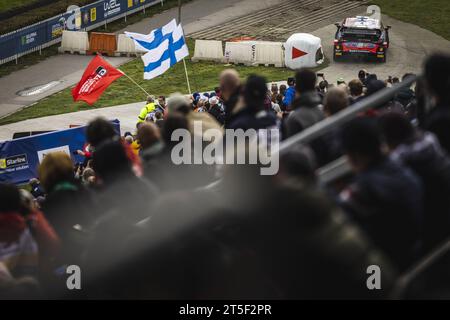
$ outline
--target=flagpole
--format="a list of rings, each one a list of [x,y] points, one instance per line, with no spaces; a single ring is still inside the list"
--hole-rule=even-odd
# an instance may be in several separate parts
[[[190,95],[192,94],[190,85],[189,78],[187,70],[186,61],[185,63],[185,58],[183,58],[183,61],[186,78],[188,89]],[[178,0],[178,23],[181,24],[181,17],[182,1],[180,0]],[[183,33],[183,38],[184,36],[184,31]],[[186,41],[185,42],[186,44]]]
[[[117,68],[118,72],[119,71],[131,81],[138,87],[146,94],[146,98],[151,95],[148,92],[134,80],[130,77],[124,72],[120,69]],[[100,54],[101,57],[106,61],[111,64],[105,57]]]
[[[190,95],[192,94],[189,80],[187,69],[186,63],[184,58],[183,57],[183,61],[185,72],[188,88],[189,93]]]
[[[147,97],[151,95],[141,86],[134,80],[130,77],[124,72],[122,70],[118,69],[123,74],[138,87],[147,95]]]

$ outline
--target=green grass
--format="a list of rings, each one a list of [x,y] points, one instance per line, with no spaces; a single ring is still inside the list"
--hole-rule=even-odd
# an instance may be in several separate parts
[[[95,0],[56,0],[49,4],[33,9],[29,10],[10,18],[0,21],[0,34],[4,34],[11,31],[36,23],[60,14],[66,12],[69,5],[74,5],[83,6],[90,3],[95,2]],[[25,1],[22,0],[22,5],[26,5]],[[30,3],[34,1],[32,1],[26,1]],[[14,0],[9,2],[15,2]]]
[[[71,87],[42,100],[36,104],[22,110],[7,117],[0,119],[0,125],[24,120],[28,119],[92,109],[118,105],[142,101],[146,99],[146,95],[126,77],[122,77],[115,82],[104,92],[102,96],[92,107],[83,102],[73,102],[71,94]],[[186,82],[183,63],[179,63],[163,75],[149,81],[143,80],[143,65],[142,60],[138,58],[122,66],[120,69],[137,82],[148,92],[155,95],[168,95],[174,92],[188,93]],[[228,67],[224,65],[211,62],[198,62],[194,63],[187,59],[186,62],[190,80],[192,92],[211,90],[218,85],[218,79],[220,72]],[[235,68],[240,74],[243,79],[252,74],[258,74],[264,76],[269,81],[277,81],[284,80],[293,75],[293,71],[284,68],[266,67],[254,66],[256,67],[235,66]],[[188,44],[190,48],[190,52],[193,53],[194,41],[188,39]],[[326,67],[326,62],[319,69]]]
[[[394,18],[407,22],[412,23],[429,30],[443,37],[448,40],[450,40],[450,0],[373,0],[372,3],[380,6],[382,14],[386,14]]]
[[[0,0],[0,12],[4,12],[9,10],[21,7],[38,1],[39,0],[17,0],[13,1],[9,0]]]

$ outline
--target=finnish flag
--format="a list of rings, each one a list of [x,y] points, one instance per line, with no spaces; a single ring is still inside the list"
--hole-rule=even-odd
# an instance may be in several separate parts
[[[182,59],[189,55],[188,48],[185,41],[183,30],[180,23],[178,26],[175,19],[161,28],[153,30],[150,34],[147,35],[129,32],[125,32],[126,36],[130,38],[135,42],[135,46],[137,50],[148,52],[142,57],[144,64],[144,79],[149,80],[154,78],[164,73]]]

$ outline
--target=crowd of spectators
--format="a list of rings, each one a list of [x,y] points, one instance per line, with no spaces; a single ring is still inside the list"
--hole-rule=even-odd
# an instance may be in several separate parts
[[[280,140],[285,140],[322,121],[357,105],[374,94],[405,81],[412,74],[382,80],[362,69],[348,84],[340,78],[334,85],[310,70],[302,69],[284,85],[271,84],[268,88],[266,79],[253,74],[243,81],[234,69],[224,70],[214,92],[196,93],[189,97],[174,93],[169,97],[150,97],[139,115],[136,133],[119,136],[110,122],[101,118],[94,119],[86,127],[86,147],[76,152],[86,160],[74,166],[71,157],[64,153],[49,153],[40,164],[38,177],[30,182],[28,191],[9,184],[0,184],[0,297],[35,298],[261,299],[332,298],[388,298],[398,278],[450,237],[450,56],[435,54],[428,57],[414,87],[403,87],[391,100],[368,111],[306,144],[297,144],[281,154],[279,172],[272,176],[260,175],[259,165],[239,165],[175,164],[170,157],[175,143],[172,134],[176,129],[184,129],[206,141],[207,129],[280,129]],[[443,258],[431,275],[410,294],[415,297],[450,297],[448,259]],[[344,156],[352,172],[326,185],[319,183],[318,168]],[[67,290],[65,268],[75,264],[82,269],[82,290]],[[380,266],[383,290],[368,290],[366,269],[371,265]],[[195,121],[202,122],[202,132],[194,130]]]

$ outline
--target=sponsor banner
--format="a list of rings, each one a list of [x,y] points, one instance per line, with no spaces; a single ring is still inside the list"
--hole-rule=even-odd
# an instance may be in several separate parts
[[[61,151],[67,153],[72,159],[74,163],[83,162],[83,157],[72,154],[75,150],[82,149],[86,141],[85,134],[85,127],[74,128],[23,138],[2,142],[0,144],[0,182],[7,182],[17,184],[27,183],[32,178],[37,176],[37,168],[48,153]],[[120,133],[120,122],[114,119],[113,124],[117,132]]]
[[[42,24],[30,30],[25,29],[16,35],[16,40],[17,46],[16,50],[20,53],[24,52],[33,48],[41,45],[47,41],[47,30],[46,25]]]
[[[21,54],[29,50],[34,49],[56,39],[60,39],[63,30],[69,30],[73,31],[88,28],[96,24],[102,23],[106,20],[111,21],[116,19],[127,11],[136,10],[146,5],[152,5],[161,3],[161,0],[104,0],[84,6],[73,12],[65,13],[32,26],[23,29],[18,32],[10,34],[6,36],[0,36],[0,59],[11,58],[17,54]]]

